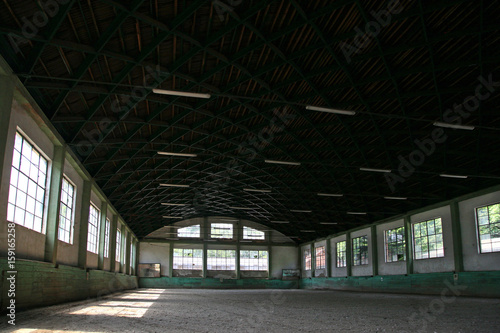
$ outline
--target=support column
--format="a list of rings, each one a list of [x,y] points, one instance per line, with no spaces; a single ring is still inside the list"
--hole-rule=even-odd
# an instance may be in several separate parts
[[[315,247],[313,242],[310,246],[311,256],[311,277],[315,277]]]
[[[240,265],[240,254],[241,246],[240,241],[242,238],[242,227],[240,223],[240,221],[239,220],[236,224],[237,229],[236,238],[236,252],[235,256],[236,274],[236,279],[240,279],[241,278]]]
[[[10,118],[12,110],[14,84],[11,76],[0,75],[0,146],[0,171],[0,188],[3,193],[6,190],[8,195],[9,180],[4,181],[3,176],[4,174],[3,169],[6,161],[5,156],[11,156],[6,159],[11,160],[12,156],[11,146],[8,148],[9,152],[8,153],[6,143],[8,142]],[[1,185],[5,185],[8,189],[1,189]],[[10,170],[6,177],[10,180]],[[5,202],[5,210],[7,207],[7,202]]]
[[[372,226],[371,229],[371,235],[372,255],[372,275],[377,277],[378,273],[378,249],[377,242],[378,244],[377,237],[376,226]]]
[[[170,263],[169,268],[169,277],[172,278],[173,276],[173,268],[174,250],[174,244],[175,243],[171,242],[169,244],[169,259]],[[205,247],[206,243],[205,245],[204,243],[204,249]],[[204,276],[205,274],[205,269],[204,271]],[[204,277],[206,277],[205,275]]]
[[[108,206],[107,202],[103,201],[101,205],[100,226],[99,230],[98,243],[98,269],[103,271],[104,267],[104,259],[105,237],[105,233],[107,214],[107,206]],[[108,250],[108,252],[108,257],[110,254]],[[109,251],[109,246],[108,249]]]
[[[131,240],[131,236],[130,232],[127,232],[126,242],[125,255],[125,274],[130,275],[130,264],[131,256],[130,258]]]
[[[114,215],[111,221],[110,228],[110,240],[109,251],[110,267],[110,271],[114,273],[116,266],[116,244],[117,224],[118,216]]]
[[[407,274],[413,274],[413,250],[412,229],[410,217],[411,216],[405,216],[404,218],[405,236],[405,244],[406,258]]]
[[[464,265],[462,243],[462,239],[460,219],[460,214],[458,202],[454,201],[450,204],[451,212],[452,231],[453,239],[453,244],[454,260],[455,272],[464,272]]]
[[[202,225],[203,239],[204,239],[203,248],[203,270],[202,274],[203,278],[207,277],[207,252],[208,245],[207,247],[207,242],[209,239],[209,225],[208,218],[204,217]]]
[[[352,276],[352,248],[351,237],[350,232],[347,232],[346,235],[346,266],[347,276]]]
[[[331,240],[332,239],[328,238],[326,240],[326,246],[325,251],[326,249],[325,257],[325,261],[327,270],[327,274],[326,277],[331,277],[332,275],[332,261],[331,244]]]
[[[272,237],[271,231],[267,231],[266,234],[266,239],[267,239],[269,244],[268,247],[268,279],[271,279],[272,277],[272,250],[271,235]]]
[[[61,187],[62,185],[65,155],[65,147],[61,146],[54,146],[54,154],[52,164],[50,181],[48,205],[47,216],[47,224],[45,242],[45,246],[44,261],[53,263],[55,265],[57,262],[58,229],[59,225],[60,213]]]
[[[126,237],[126,230],[125,225],[121,225],[121,240],[120,259],[120,273],[125,273],[125,257]]]
[[[92,185],[90,181],[84,180],[83,184],[82,195],[82,205],[80,215],[79,241],[78,246],[78,267],[86,269],[87,255],[87,247],[88,227],[89,213],[90,205],[91,191]]]

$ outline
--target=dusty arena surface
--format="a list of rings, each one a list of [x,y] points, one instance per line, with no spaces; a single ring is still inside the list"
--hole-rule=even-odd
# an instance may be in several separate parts
[[[47,332],[248,332],[452,332],[500,332],[500,299],[456,298],[450,294],[445,297],[326,291],[294,290],[203,290],[139,289],[96,299],[31,310],[17,313],[16,326],[7,325],[4,317],[0,326],[0,331],[24,333]]]

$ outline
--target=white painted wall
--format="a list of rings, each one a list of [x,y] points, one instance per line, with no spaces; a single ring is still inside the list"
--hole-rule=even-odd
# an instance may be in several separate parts
[[[407,270],[406,261],[392,262],[386,262],[386,255],[385,232],[387,230],[394,229],[399,227],[404,226],[404,220],[400,219],[395,221],[382,224],[376,226],[377,234],[377,241],[378,263],[378,275],[391,275],[406,274]]]
[[[271,252],[271,260],[272,264],[271,277],[274,279],[282,279],[282,269],[300,269],[297,247],[273,246]]]
[[[367,236],[368,242],[368,264],[356,266],[352,265],[352,276],[371,276],[373,273],[373,269],[372,267],[374,258],[373,257],[372,248],[371,243],[372,245],[371,228],[367,228],[361,230],[355,231],[351,233],[351,252],[352,250],[352,239],[362,236]]]
[[[161,271],[161,276],[168,276],[169,272],[170,262],[169,257],[170,245],[167,243],[155,243],[139,242],[139,263],[159,263]]]
[[[500,202],[500,191],[484,195],[460,202],[459,202],[462,242],[462,251],[464,258],[464,271],[487,271],[500,269],[500,252],[488,253],[479,254],[479,249],[477,233],[477,226],[475,209],[482,206],[493,204]]]
[[[331,257],[330,263],[332,268],[331,271],[332,277],[343,277],[347,276],[347,268],[345,267],[336,267],[336,245],[338,242],[345,241],[346,239],[346,235],[344,234],[330,239],[331,247],[331,254],[330,259]]]
[[[451,213],[449,205],[434,209],[410,216],[413,230],[413,224],[435,218],[441,217],[443,234],[444,250],[444,257],[438,258],[414,260],[414,273],[448,272],[454,270],[453,236],[452,232]]]

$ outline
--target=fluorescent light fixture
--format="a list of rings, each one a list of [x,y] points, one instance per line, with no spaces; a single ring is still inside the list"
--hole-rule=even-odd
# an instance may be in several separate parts
[[[186,204],[182,204],[170,203],[161,203],[161,205],[166,206],[186,206]]]
[[[405,197],[395,197],[388,196],[384,197],[384,199],[391,200],[407,200],[407,198]]]
[[[323,112],[337,114],[344,115],[348,115],[352,116],[356,114],[356,112],[354,111],[344,110],[340,110],[336,109],[328,108],[313,106],[306,106],[306,108],[307,110]]]
[[[170,156],[187,157],[197,157],[197,154],[180,153],[166,152],[158,151],[157,153],[160,155]]]
[[[280,224],[287,224],[291,222],[287,221],[271,221],[271,223]]]
[[[387,169],[382,169],[366,168],[360,167],[359,170],[362,171],[376,172],[385,173],[389,173],[392,171]]]
[[[160,186],[169,187],[176,187],[183,188],[187,188],[191,187],[189,185],[175,184],[166,184],[162,183],[161,185],[160,183]]]
[[[473,126],[464,125],[448,124],[450,123],[436,121],[436,122],[433,123],[433,125],[439,127],[455,129],[469,130],[473,130],[476,128]]]
[[[244,207],[229,207],[230,209],[241,210],[251,210],[254,208]]]
[[[271,193],[271,190],[256,189],[252,189],[246,188],[242,190],[245,190],[243,191],[252,192],[267,193]]]
[[[290,212],[301,213],[310,213],[313,211],[309,210],[290,210]]]
[[[339,223],[335,222],[320,222],[320,224],[325,225],[335,225]]]
[[[208,99],[212,96],[209,94],[197,93],[187,92],[177,91],[158,89],[152,89],[153,93],[167,95],[185,97],[201,98],[206,99]]]
[[[168,219],[178,219],[183,217],[175,216],[163,216],[163,218]]]
[[[299,166],[302,164],[298,162],[295,162],[281,161],[275,160],[265,160],[265,163],[274,164],[291,165],[295,166]]]
[[[316,231],[314,230],[300,230],[300,232],[305,233],[313,233]]]
[[[466,179],[468,178],[468,176],[462,175],[444,174],[440,174],[441,177],[449,178]]]
[[[347,214],[352,215],[367,215],[367,213],[365,212],[347,212]]]
[[[331,197],[343,197],[343,194],[337,194],[321,193],[317,193],[318,196]]]

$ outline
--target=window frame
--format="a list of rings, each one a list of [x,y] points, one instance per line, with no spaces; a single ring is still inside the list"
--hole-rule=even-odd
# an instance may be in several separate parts
[[[315,269],[326,269],[326,247],[323,245],[315,247]],[[322,249],[322,255],[320,252],[318,255],[318,250],[319,250]],[[319,260],[320,264],[318,266],[318,262]]]
[[[195,224],[191,225],[178,228],[176,233],[178,238],[201,238],[201,225],[199,224]],[[193,236],[192,233],[187,234],[185,235],[181,235],[180,232],[183,229],[191,228],[193,227],[198,227],[198,232],[197,236]]]
[[[121,257],[122,236],[121,228],[117,228],[116,236],[115,255],[115,261],[121,263],[122,258]]]
[[[63,174],[63,177],[61,183],[61,191],[59,219],[58,232],[58,240],[64,242],[68,244],[73,244],[74,236],[75,213],[77,188],[75,184],[67,175]],[[71,199],[71,206],[70,211],[71,209],[70,225],[69,230],[64,229],[66,228],[61,229],[61,223],[62,218],[63,218],[62,214],[63,204],[67,209],[69,208],[63,201],[64,180],[68,183],[68,185],[73,187],[73,195]],[[69,233],[69,242],[61,238],[61,230],[64,233]],[[66,216],[64,219],[67,220]]]
[[[269,250],[253,249],[251,250],[240,250],[239,254],[240,258],[240,271],[248,272],[249,271],[260,271],[260,272],[269,270]],[[251,252],[257,252],[257,258],[251,258]],[[248,259],[243,256],[244,252],[248,252]],[[251,268],[257,267],[257,269],[250,269],[247,267],[253,267]],[[256,259],[257,265],[253,264]],[[264,251],[266,254],[265,258],[263,255]],[[248,263],[244,266],[245,261]]]
[[[437,259],[445,257],[444,245],[444,241],[443,224],[442,217],[438,216],[440,217],[428,218],[422,221],[411,223],[412,231],[413,258],[415,260],[420,260]],[[427,223],[434,220],[434,227],[438,219],[440,220],[441,228],[442,251],[442,255],[439,255],[431,257],[430,254],[430,249],[429,236],[436,236],[439,234],[428,235]],[[417,247],[416,226],[422,224],[425,223],[426,229],[426,236],[418,236],[419,239],[423,239],[425,237],[427,240],[428,249],[427,250],[428,257],[423,257],[417,258],[417,253],[425,253],[422,251],[417,251]],[[440,250],[437,247],[435,250],[437,252]],[[436,244],[439,242],[435,242]],[[420,235],[420,229],[419,232]]]
[[[111,220],[110,222],[110,220],[107,216],[105,220],[104,240],[104,252],[103,254],[105,258],[109,258],[110,242]]]
[[[189,249],[179,248],[173,248],[172,267],[173,270],[194,270],[198,271],[199,270],[203,271],[203,259],[204,253],[203,249],[187,248]],[[180,265],[181,265],[181,268],[175,266],[180,264],[176,262],[176,258],[182,258]],[[192,251],[192,256],[187,256],[183,254],[188,251]],[[178,256],[175,254],[179,251],[182,251],[182,256]],[[201,253],[201,257],[195,257],[195,253]],[[183,260],[186,258],[191,258],[191,262]],[[195,261],[200,261],[200,263],[194,263],[194,258],[198,259]]]
[[[487,254],[496,253],[500,252],[500,248],[499,250],[493,250],[493,245],[491,241],[491,229],[489,234],[490,236],[490,246],[492,250],[488,252],[486,252],[482,250],[481,234],[480,226],[481,228],[480,222],[479,209],[484,208],[486,208],[488,212],[488,222],[487,224],[489,228],[492,223],[490,222],[490,218],[489,207],[491,206],[500,205],[500,202],[494,202],[496,203],[492,203],[484,205],[479,206],[474,209],[475,213],[476,225],[475,227],[477,240],[478,254]],[[499,222],[494,222],[493,224],[500,224],[500,220]]]
[[[28,137],[18,126],[15,134],[14,145],[12,148],[12,161],[10,167],[9,190],[7,200],[7,213],[6,220],[12,222],[39,233],[45,234],[47,213],[48,197],[50,190],[50,177],[52,165],[52,161],[35,142]],[[31,166],[34,165],[32,157],[28,160],[29,168],[28,175],[23,168],[23,157],[27,159],[23,154],[25,141],[31,148],[30,154],[34,151],[38,154],[37,179],[33,180],[34,175],[31,175]],[[19,183],[20,173],[26,178],[26,190],[21,189]],[[18,206],[19,192],[21,192],[25,198],[24,201],[24,207]],[[23,212],[22,223],[16,222],[16,215],[19,209]],[[33,221],[31,227],[26,224],[26,214],[33,215]],[[28,211],[28,202],[31,198],[35,207],[32,212]],[[22,139],[20,151],[16,149],[17,141],[17,135]],[[45,174],[40,168],[40,159],[43,159],[45,163]],[[35,188],[35,197],[29,193],[31,182]],[[16,153],[19,152],[19,159],[18,166],[14,166]],[[45,177],[43,184],[38,181],[41,172]],[[13,185],[13,180],[14,170],[17,174],[16,185]],[[41,207],[41,216],[37,216],[37,206]],[[35,219],[40,223],[39,229],[35,227]],[[39,188],[43,189],[43,194],[38,195]],[[10,193],[14,187],[16,193]],[[11,199],[12,195],[16,199]],[[15,201],[12,204],[11,200]]]
[[[221,240],[228,239],[234,239],[234,225],[231,223],[213,222],[214,223],[210,223],[210,238],[215,239],[223,239]],[[214,225],[224,225],[231,226],[231,236],[229,237],[227,237],[222,234],[215,234],[213,233]]]
[[[366,235],[362,235],[364,236],[360,236],[352,238],[351,243],[352,262],[352,266],[362,266],[369,265],[369,247],[368,236]],[[363,254],[361,250],[361,246],[363,246],[360,242],[358,245],[358,249],[356,247],[355,244],[356,239],[361,241],[362,239],[366,241],[366,255],[363,259]],[[359,261],[357,260],[356,253],[354,253],[359,249]]]
[[[405,236],[406,230],[405,225],[393,228],[384,230],[384,239],[385,257],[385,261],[386,263],[390,263],[405,262],[406,260],[406,240]],[[401,255],[398,252],[399,247],[402,247],[403,251],[403,259],[399,259],[399,256],[397,260],[392,260],[392,256],[391,255],[391,260],[389,260],[389,244],[393,244],[391,243],[395,243],[396,251],[396,256],[397,256]],[[402,241],[398,241],[398,239],[397,238],[395,242],[389,242],[388,239],[388,232],[392,232],[392,231],[396,232],[396,236],[398,236],[397,231],[402,228],[403,232],[402,237]]]
[[[266,239],[266,235],[265,232],[249,226],[243,226],[243,230],[242,237],[243,240],[252,240],[263,241]],[[254,232],[258,232],[259,233],[259,236],[253,235],[250,234]],[[260,234],[261,232],[262,234],[261,236]],[[247,233],[244,232],[247,231]]]
[[[207,271],[235,271],[237,266],[236,263],[236,257],[237,253],[236,249],[207,249]],[[233,253],[233,257],[228,256],[231,251]],[[209,255],[215,252],[215,257]],[[225,253],[225,256],[218,256],[223,253]],[[217,267],[225,267],[225,269],[219,268]]]
[[[336,268],[343,268],[347,267],[347,240],[344,240],[336,242],[335,246],[336,248]],[[343,251],[339,251],[339,243],[343,243],[344,245]],[[339,256],[339,252],[344,254],[342,255],[344,256],[340,257]],[[339,258],[341,259],[341,266],[339,266]]]
[[[311,271],[312,269],[312,253],[311,249],[304,249],[303,254],[304,266],[304,270],[307,271]]]

